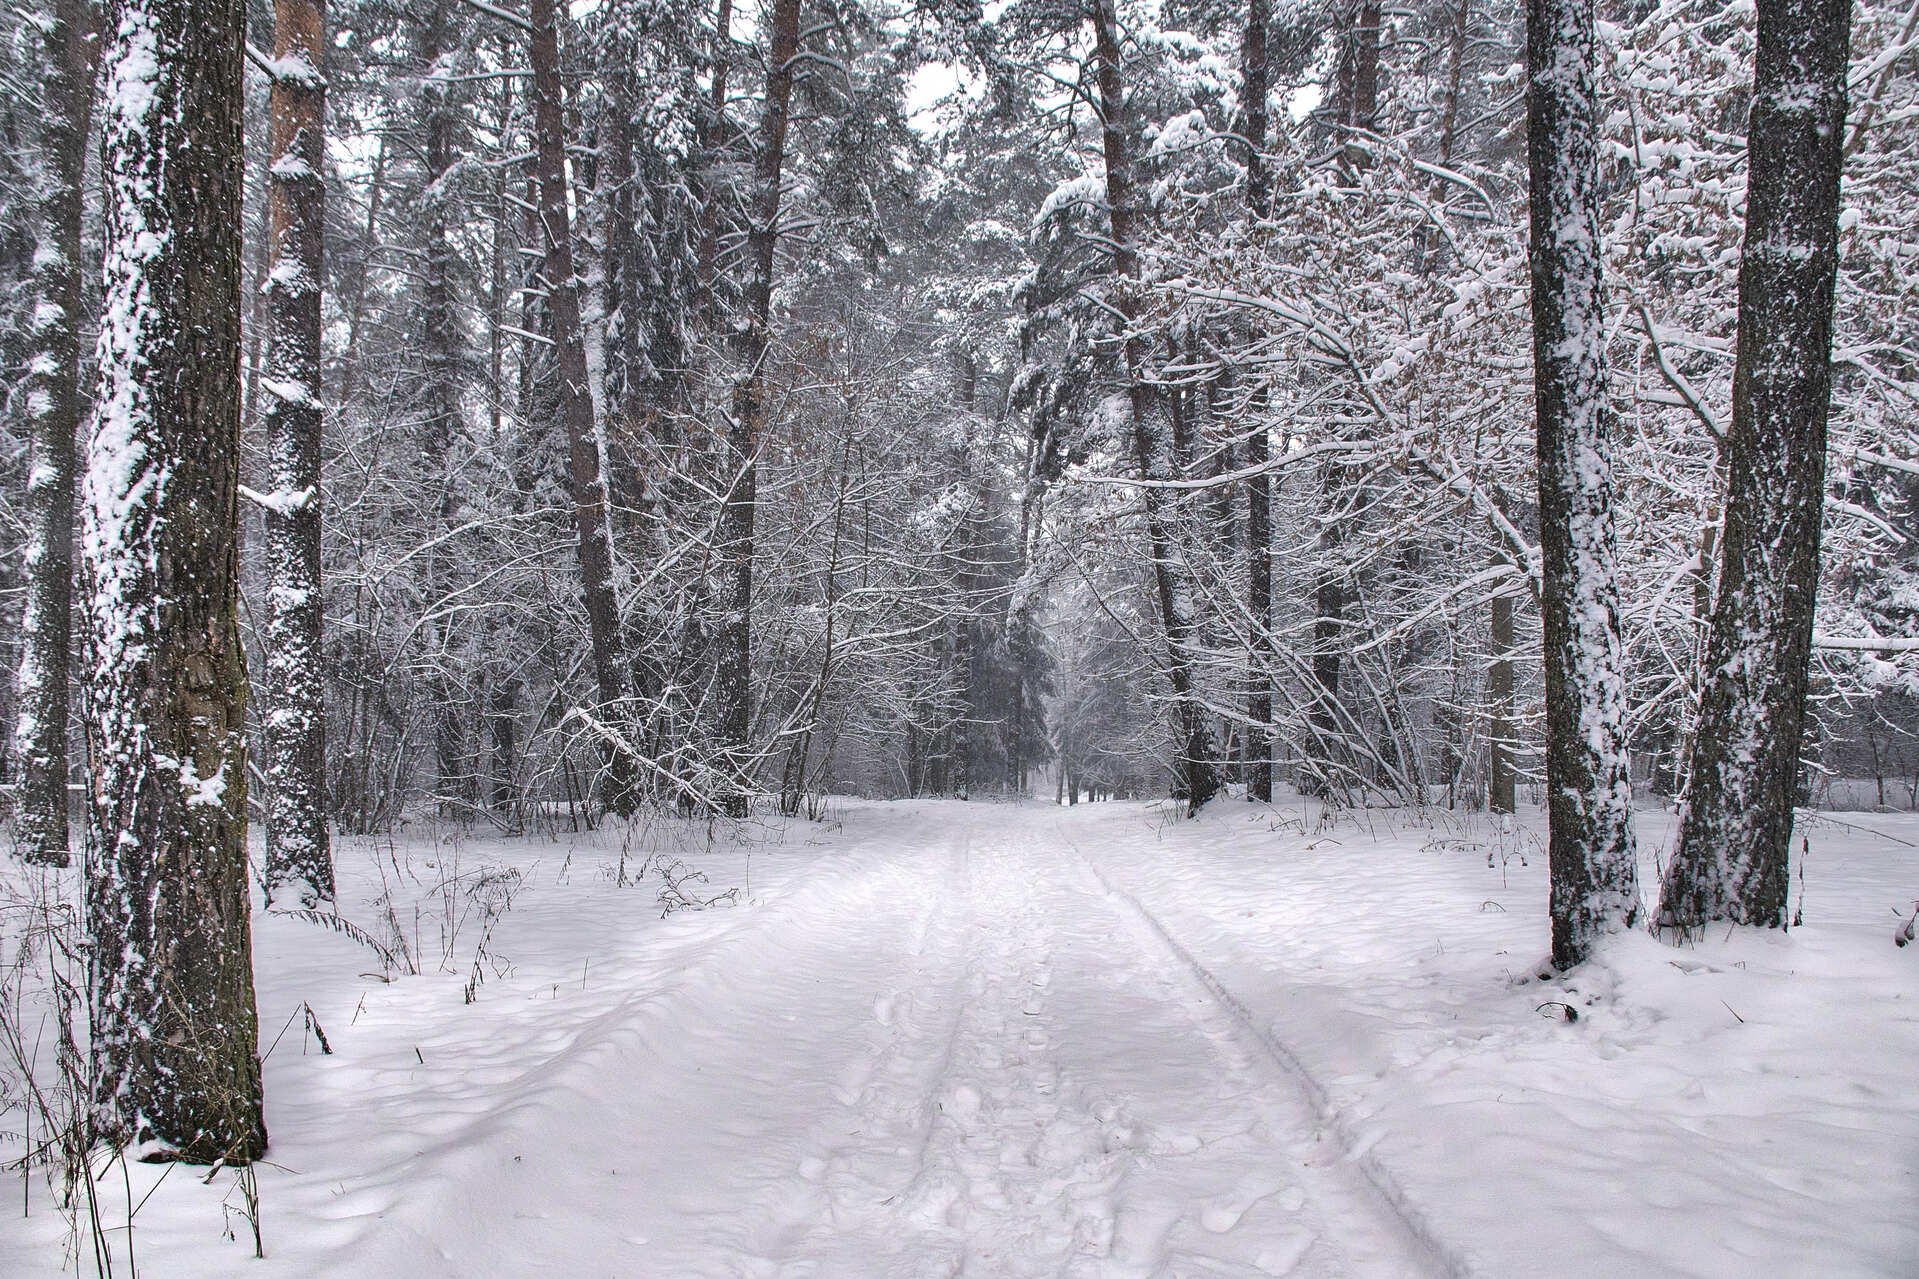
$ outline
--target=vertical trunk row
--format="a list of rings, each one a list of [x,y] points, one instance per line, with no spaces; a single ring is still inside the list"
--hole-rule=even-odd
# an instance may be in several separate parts
[[[774,281],[783,174],[800,16],[800,0],[776,0],[772,13],[766,85],[755,170],[748,252],[751,274],[744,289],[744,311],[735,328],[735,342],[741,368],[732,403],[726,441],[726,463],[732,478],[716,528],[720,563],[726,576],[722,615],[717,629],[716,684],[718,726],[722,743],[731,755],[734,778],[722,803],[731,816],[744,816],[751,785],[746,757],[750,732],[751,610],[757,490],[756,449],[766,421],[765,365],[770,347],[770,307]]]
[[[1695,737],[1690,786],[1679,842],[1662,886],[1660,924],[1688,929],[1714,919],[1782,927],[1787,921],[1788,871],[1818,574],[1831,372],[1830,358],[1851,13],[1850,0],[1760,0],[1754,88],[1748,134],[1749,182],[1731,427],[1726,444],[1727,502],[1718,594],[1707,639],[1706,680]]]
[[[250,946],[246,848],[245,660],[237,624],[237,476],[240,422],[240,252],[243,5],[237,0],[121,0],[105,25],[102,164],[105,184],[105,296],[99,344],[100,386],[88,445],[82,507],[86,561],[93,856],[85,899],[94,955],[91,1015],[96,1131],[140,1158],[245,1161],[265,1149]]]
[[[1256,472],[1248,482],[1247,552],[1249,581],[1248,606],[1253,630],[1246,749],[1248,799],[1270,803],[1272,797],[1271,676],[1275,658],[1271,634],[1271,478],[1261,469],[1270,459],[1269,431],[1264,416],[1268,399],[1262,387],[1252,404],[1253,428],[1247,438],[1247,464]],[[1265,217],[1271,208],[1271,180],[1264,157],[1268,120],[1267,100],[1270,90],[1267,50],[1268,0],[1248,0],[1244,43],[1244,82],[1241,130],[1248,146],[1247,173],[1248,212],[1253,219]]]
[[[601,713],[617,723],[627,688],[617,605],[613,586],[610,535],[579,301],[579,282],[574,272],[565,157],[566,146],[555,0],[533,0],[530,9],[536,145],[545,258],[545,277],[559,379],[560,412],[566,429],[585,605]],[[634,803],[633,764],[625,749],[609,750],[608,806],[623,814]]]
[[[1611,502],[1610,419],[1605,370],[1595,92],[1596,42],[1594,0],[1528,0],[1528,125],[1536,431],[1542,558],[1549,856],[1553,961],[1564,968],[1583,960],[1599,936],[1634,923],[1638,902],[1624,718],[1624,685]]]
[[[27,575],[16,739],[22,767],[17,813],[19,847],[27,861],[64,867],[69,861],[68,796],[69,673],[75,449],[82,407],[79,380],[82,290],[81,240],[86,136],[92,108],[93,16],[87,0],[58,0],[44,35],[46,119],[43,127],[41,168],[42,238],[35,260],[36,307],[32,327],[36,350],[28,366],[26,396],[31,434],[31,469],[26,499],[29,541],[25,556]]]
[[[324,657],[322,643],[321,520],[321,306],[324,224],[325,15],[322,0],[277,0],[271,98],[270,232],[271,265],[266,284],[269,313],[265,379],[268,492],[264,543],[268,596],[263,634],[266,770],[270,790],[266,829],[265,883],[268,902],[289,891],[308,908],[335,895],[325,810]]]
[[[1129,383],[1132,447],[1142,479],[1170,479],[1174,473],[1170,431],[1162,398],[1147,379],[1147,343],[1131,330],[1139,304],[1131,289],[1138,279],[1136,187],[1114,0],[1091,0],[1097,83],[1103,120],[1102,139],[1115,275],[1124,282],[1116,304],[1125,327],[1123,355]],[[1175,791],[1193,813],[1217,793],[1222,783],[1215,765],[1206,714],[1196,697],[1190,653],[1193,626],[1189,605],[1174,579],[1173,550],[1159,489],[1139,489],[1145,516],[1156,591],[1166,643],[1165,668],[1173,694],[1176,733],[1180,750]]]

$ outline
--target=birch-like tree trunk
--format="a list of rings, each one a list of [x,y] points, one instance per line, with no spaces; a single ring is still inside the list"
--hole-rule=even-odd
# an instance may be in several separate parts
[[[269,207],[271,255],[267,279],[268,327],[264,388],[268,487],[264,516],[267,607],[262,635],[266,772],[269,787],[264,878],[268,903],[290,892],[306,908],[333,899],[335,891],[325,807],[325,680],[322,632],[321,529],[321,299],[324,241],[325,10],[323,0],[277,0],[272,84]]]
[[[594,429],[594,411],[579,299],[579,282],[574,269],[566,167],[566,139],[555,0],[532,0],[530,54],[534,80],[534,118],[547,289],[559,382],[561,416],[566,428],[580,563],[600,715],[614,728],[619,724],[627,686],[617,602],[613,584],[610,534],[600,445]],[[605,802],[616,812],[629,812],[636,798],[629,744],[606,751],[609,771]]]
[[[26,603],[22,619],[22,658],[18,676],[19,717],[15,735],[22,770],[16,816],[20,852],[30,862],[64,867],[69,863],[68,780],[69,675],[73,565],[72,555],[76,441],[82,408],[79,384],[82,289],[82,233],[86,139],[91,113],[95,46],[93,11],[87,0],[56,0],[42,37],[47,118],[43,126],[40,163],[41,242],[35,257],[34,353],[27,368],[26,402],[31,436],[31,463],[27,493]]]
[[[1613,521],[1599,209],[1595,76],[1596,44],[1594,0],[1528,0],[1528,125],[1535,400],[1542,565],[1550,895],[1553,963],[1564,968],[1583,961],[1600,935],[1631,926],[1639,909],[1625,733],[1625,700]]]
[[[1824,503],[1833,316],[1851,16],[1851,0],[1759,0],[1754,90],[1749,119],[1747,227],[1739,284],[1739,316],[1732,419],[1726,443],[1727,497],[1718,590],[1707,639],[1704,686],[1692,754],[1691,778],[1679,841],[1661,888],[1660,926],[1691,929],[1714,919],[1781,927],[1788,923],[1789,849],[1794,820]]]
[[[93,960],[90,1006],[95,1129],[139,1158],[247,1162],[266,1147],[251,961],[246,831],[245,661],[237,623],[237,480],[241,402],[240,321],[244,6],[237,0],[120,0],[105,21],[101,108],[105,216],[104,305],[98,349],[100,377],[81,499],[85,564],[93,843],[85,893]]]

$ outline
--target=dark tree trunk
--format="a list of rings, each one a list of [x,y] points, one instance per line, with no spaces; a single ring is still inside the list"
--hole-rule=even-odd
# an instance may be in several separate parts
[[[713,39],[711,76],[707,112],[701,121],[699,137],[700,173],[700,232],[697,251],[695,315],[710,332],[717,324],[715,289],[720,221],[718,166],[726,147],[725,122],[731,50],[732,0],[718,0]]]
[[[1359,135],[1372,133],[1377,127],[1379,76],[1379,57],[1382,11],[1379,0],[1355,0],[1347,10],[1349,24],[1342,37],[1332,106],[1341,129],[1343,162],[1355,173],[1369,168],[1373,160],[1371,139]]]
[[[1271,676],[1275,658],[1271,634],[1271,477],[1260,468],[1270,461],[1270,435],[1264,420],[1266,396],[1262,388],[1253,401],[1254,428],[1247,438],[1247,465],[1256,472],[1248,481],[1247,555],[1248,565],[1248,608],[1253,629],[1246,746],[1248,799],[1270,803],[1272,797]],[[1268,0],[1248,0],[1243,49],[1242,133],[1247,143],[1247,194],[1249,215],[1259,219],[1270,212],[1272,179],[1263,156],[1267,140],[1269,81],[1267,30],[1270,21]]]
[[[1270,78],[1267,39],[1270,23],[1269,0],[1248,0],[1243,41],[1243,78],[1240,131],[1247,144],[1247,198],[1249,211],[1254,218],[1265,217],[1270,212],[1272,178],[1265,159],[1269,113]]]
[[[100,1136],[144,1159],[246,1162],[266,1148],[250,947],[246,829],[245,660],[237,623],[237,477],[241,404],[240,325],[244,7],[238,0],[122,0],[104,25],[102,153],[106,220],[99,394],[89,442],[83,504],[86,558],[93,846],[85,896],[92,946],[91,1019],[95,1120]]]
[[[1706,676],[1693,750],[1690,789],[1677,847],[1661,888],[1660,925],[1690,929],[1713,919],[1781,927],[1788,923],[1788,853],[1793,826],[1819,563],[1831,370],[1831,346],[1851,12],[1850,0],[1759,0],[1757,53],[1748,142],[1750,172],[1731,427],[1726,443],[1727,493],[1719,588],[1707,641]]]
[[[776,0],[771,17],[768,75],[760,127],[748,251],[750,269],[736,341],[740,370],[727,434],[725,456],[731,483],[721,510],[717,536],[720,562],[727,579],[717,637],[716,687],[720,738],[731,757],[733,778],[722,805],[731,816],[744,816],[752,786],[749,758],[753,564],[757,494],[757,448],[766,423],[766,363],[771,345],[770,315],[795,55],[799,47],[800,0]]]
[[[1542,602],[1553,963],[1565,968],[1583,961],[1600,935],[1633,925],[1639,910],[1625,734],[1625,701],[1613,531],[1601,270],[1595,77],[1596,53],[1594,0],[1528,0],[1528,131],[1531,201],[1531,256],[1538,475],[1543,577]]]
[[[435,0],[422,29],[416,58],[422,77],[424,161],[428,181],[422,202],[425,235],[421,330],[423,376],[420,431],[423,483],[441,486],[434,535],[445,533],[456,513],[452,448],[463,427],[462,364],[454,291],[450,206],[454,198],[454,108],[446,82],[435,78],[449,38],[451,0]],[[436,788],[444,809],[470,779],[462,759],[464,734],[460,710],[463,695],[448,661],[451,625],[437,618],[426,625],[426,649],[435,666],[427,681],[432,709],[437,771]],[[447,594],[454,567],[435,545],[424,556],[424,588],[429,601]]]
[[[531,64],[534,74],[535,131],[545,254],[545,278],[558,370],[561,415],[566,429],[584,597],[602,722],[616,732],[623,723],[626,673],[612,573],[611,544],[600,450],[594,427],[594,413],[579,302],[579,282],[574,272],[565,160],[566,147],[555,0],[531,0]],[[628,813],[636,801],[630,743],[605,750],[609,770],[606,804],[616,812]]]
[[[325,806],[325,678],[322,627],[321,533],[321,298],[324,234],[325,18],[323,0],[277,0],[275,27],[275,73],[271,87],[270,212],[271,266],[267,281],[268,320],[265,424],[269,483],[264,521],[268,605],[262,637],[267,780],[269,784],[264,878],[268,903],[289,890],[306,908],[335,897]]]
[[[1190,606],[1174,577],[1172,543],[1159,488],[1139,489],[1147,527],[1153,574],[1165,638],[1165,670],[1172,689],[1179,754],[1174,791],[1193,814],[1221,788],[1206,714],[1196,695],[1190,652],[1193,629]],[[1113,0],[1092,0],[1092,19],[1097,82],[1103,119],[1102,142],[1112,240],[1113,272],[1122,283],[1116,306],[1129,330],[1139,305],[1133,291],[1139,276],[1137,241],[1139,220],[1129,110],[1125,100],[1118,25]],[[1128,335],[1122,352],[1129,383],[1132,446],[1135,462],[1145,480],[1172,478],[1174,472],[1169,425],[1163,397],[1148,379],[1146,343],[1141,337]]]
[[[637,228],[640,213],[634,165],[634,104],[638,98],[631,64],[636,55],[632,40],[623,37],[612,41],[611,66],[607,81],[606,135],[603,141],[604,164],[600,176],[607,216],[604,276],[608,330],[605,341],[607,414],[625,431],[639,431],[643,416],[643,356],[640,294],[642,266]]]
[[[1341,573],[1334,562],[1341,550],[1341,530],[1330,518],[1319,536],[1319,551],[1324,561],[1315,582],[1311,663],[1313,705],[1308,715],[1308,751],[1299,789],[1308,794],[1329,797],[1339,789],[1334,783],[1335,757],[1340,735],[1338,704],[1345,591]],[[1329,507],[1339,500],[1343,482],[1334,478],[1339,469],[1330,464],[1322,482],[1322,493]]]
[[[94,17],[87,0],[58,0],[43,38],[45,119],[42,138],[41,245],[35,261],[36,322],[25,390],[31,434],[31,463],[27,494],[26,602],[22,620],[22,658],[18,678],[19,719],[15,735],[21,768],[17,808],[18,847],[26,861],[63,867],[69,863],[68,783],[69,665],[71,638],[73,514],[77,438],[83,405],[79,386],[85,150],[92,105]]]

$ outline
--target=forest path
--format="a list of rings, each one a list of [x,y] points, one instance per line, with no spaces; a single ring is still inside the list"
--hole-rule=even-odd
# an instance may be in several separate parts
[[[419,972],[384,980],[363,945],[290,915],[256,915],[254,936],[272,1148],[258,1172],[266,1261],[254,1261],[236,1178],[138,1165],[101,1183],[102,1225],[119,1242],[132,1203],[140,1274],[204,1279],[761,1279],[1494,1275],[1909,1275],[1919,1228],[1911,1067],[1919,1052],[1910,954],[1885,938],[1911,898],[1913,817],[1855,817],[1813,825],[1815,923],[1723,938],[1681,956],[1648,935],[1625,936],[1576,976],[1543,984],[1525,975],[1548,944],[1540,814],[1512,827],[1443,814],[1317,813],[1308,805],[1215,804],[1190,823],[1145,803],[1055,806],[925,801],[841,803],[824,823],[793,822],[779,840],[732,846],[689,821],[507,840],[422,821],[392,839],[341,841],[342,912],[383,938],[402,928]],[[28,1217],[0,1213],[0,1276],[71,1275],[64,1224],[36,1179]],[[748,904],[658,918],[656,874],[632,881],[649,848],[672,850]],[[1666,814],[1640,813],[1647,861],[1672,831]],[[482,885],[513,885],[511,909],[487,917],[476,903]],[[331,1054],[304,1033],[303,1012],[325,1026]]]
[[[1420,1275],[1449,1269],[1369,1182],[1363,1165],[1325,1130],[1311,1093],[1137,901],[1115,890],[1044,807],[953,805],[928,809],[890,841],[806,882],[704,960],[680,990],[644,1011],[651,1062],[596,1113],[563,1116],[551,1139],[574,1152],[567,1227],[550,1245],[606,1265],[613,1224],[625,1246],[613,1273],[718,1276],[877,1276]]]

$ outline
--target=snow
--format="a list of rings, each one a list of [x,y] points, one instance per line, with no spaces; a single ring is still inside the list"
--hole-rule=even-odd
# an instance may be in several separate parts
[[[151,1190],[133,1228],[141,1270],[155,1275],[434,1276],[551,1273],[636,1276],[1624,1275],[1905,1274],[1918,1241],[1915,954],[1889,937],[1913,909],[1919,816],[1857,815],[1809,820],[1803,927],[1786,934],[1742,929],[1678,950],[1639,932],[1612,938],[1567,982],[1531,977],[1548,946],[1540,814],[1511,826],[1372,811],[1327,817],[1297,801],[1276,807],[1221,800],[1191,823],[1146,804],[836,803],[828,823],[792,825],[777,842],[707,844],[704,824],[667,822],[579,837],[492,840],[416,822],[397,840],[338,840],[344,913],[426,972],[382,981],[374,952],[302,918],[255,913],[257,968],[272,1149],[259,1171],[266,1262],[254,1261],[245,1223],[225,1239],[235,1185],[138,1166],[103,1183],[109,1225]],[[0,1218],[0,1274],[58,1274],[64,1226],[36,1182],[34,1216]],[[622,887],[649,855],[741,890],[741,906],[659,917],[656,875]],[[1670,817],[1641,809],[1642,849],[1670,844]],[[305,1029],[310,1008],[333,1052]]]

